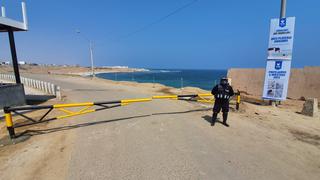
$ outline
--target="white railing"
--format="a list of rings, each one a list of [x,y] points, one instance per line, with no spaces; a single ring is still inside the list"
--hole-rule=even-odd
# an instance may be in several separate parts
[[[47,94],[56,96],[56,98],[61,99],[61,96],[60,87],[56,85],[51,83],[38,80],[22,77],[21,76],[21,81],[24,86],[28,86],[28,87],[36,89],[41,91]],[[10,74],[0,74],[0,79],[15,82],[15,76]]]

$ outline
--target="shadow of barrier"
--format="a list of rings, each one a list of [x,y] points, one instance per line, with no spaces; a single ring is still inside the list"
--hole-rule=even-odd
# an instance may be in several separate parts
[[[199,102],[206,103],[214,103],[214,97],[210,94],[194,94],[192,95],[176,95],[154,96],[150,97],[152,98],[132,99],[127,99],[115,101],[93,102],[76,103],[66,104],[42,105],[23,106],[15,107],[5,107],[4,109],[6,126],[8,131],[9,136],[12,140],[17,137],[15,131],[16,128],[20,128],[22,127],[29,126],[54,120],[66,118],[95,112],[109,109],[128,105],[134,103],[148,102],[157,99],[165,99],[178,100]],[[30,117],[25,114],[21,113],[21,111],[26,111],[26,110],[30,111],[43,110],[47,110],[41,117],[37,119]],[[21,117],[27,120],[26,122],[14,124],[12,116],[14,114]],[[51,118],[46,118],[50,112],[51,112],[56,109],[65,114],[58,116]],[[239,110],[240,100],[240,95],[239,91],[236,95],[236,109]],[[69,108],[82,107],[82,109],[75,111]]]

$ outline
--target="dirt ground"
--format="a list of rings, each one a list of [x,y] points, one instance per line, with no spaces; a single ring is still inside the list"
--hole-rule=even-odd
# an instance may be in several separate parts
[[[36,131],[49,128],[66,125],[68,121],[53,121],[25,127],[23,127],[16,129],[16,135],[23,135],[17,138],[17,142],[11,142],[8,137],[5,123],[0,120],[0,175],[1,173],[0,179],[56,179],[56,177],[66,177],[68,164],[70,157],[72,139],[74,136],[72,132],[64,133],[54,133],[56,134],[48,133],[43,134]],[[26,113],[26,115],[35,119],[39,119],[47,110],[40,110],[34,112]],[[14,123],[20,123],[22,124],[31,122],[19,116],[13,116]],[[50,104],[63,103],[63,101],[50,100],[42,105]],[[47,116],[49,117],[54,117],[60,114],[59,112],[54,111]],[[32,131],[28,131],[31,127]],[[20,134],[22,133],[27,133],[24,135]]]
[[[227,128],[218,123],[215,127],[210,127],[211,110],[191,111],[198,109],[206,109],[206,107],[198,103],[174,102],[174,106],[179,110],[190,110],[180,115],[170,114],[165,116],[172,119],[160,123],[155,113],[151,121],[141,120],[141,125],[136,127],[143,127],[150,130],[159,126],[161,133],[166,132],[165,141],[178,143],[183,147],[189,147],[191,142],[190,157],[183,157],[185,161],[196,162],[205,162],[212,157],[206,152],[215,149],[220,156],[216,165],[214,161],[207,163],[200,163],[201,166],[217,167],[222,171],[216,176],[220,179],[316,179],[320,176],[320,117],[314,118],[304,116],[299,113],[302,109],[303,101],[290,100],[277,107],[268,106],[242,102],[240,112],[234,111],[230,112],[229,122],[231,127]],[[75,129],[63,129],[58,131],[36,131],[27,133],[32,137],[23,142],[0,147],[0,179],[76,179],[80,177],[74,174],[75,170],[71,167],[70,162],[75,162],[73,158],[76,154],[80,163],[82,151],[78,148],[86,145],[78,138],[92,138],[85,135],[79,136]],[[158,85],[155,89],[153,84],[138,85],[134,83],[118,83],[98,79],[90,83],[102,88],[117,84],[119,88],[118,92],[122,94],[131,91],[150,94],[157,93],[190,93],[195,89],[187,88],[182,91],[165,87]],[[43,124],[32,128],[33,130],[50,129],[77,123],[77,116],[67,121],[63,120],[53,121],[47,124]],[[198,174],[191,174],[188,179],[213,179],[209,172],[214,170],[209,170],[202,169]],[[213,143],[202,147],[201,142],[193,141],[182,142],[175,137],[204,138]],[[77,96],[90,97],[98,96],[97,92],[76,89]],[[86,79],[75,77],[67,77],[64,81],[86,84]],[[236,169],[242,175],[238,177],[227,176],[225,169]],[[154,179],[185,179],[186,175],[174,176],[164,176]],[[65,102],[72,100],[69,94],[74,91],[68,87],[63,93],[67,96]],[[1,121],[0,138],[6,136],[6,129]],[[114,146],[119,147],[118,151],[125,151],[118,141],[113,141]],[[133,126],[140,122],[127,122],[126,126]],[[171,102],[164,102],[159,109],[164,108]],[[38,112],[29,115],[33,117],[41,116]],[[101,93],[110,93],[114,91],[107,89]],[[94,165],[84,163],[91,168],[96,169]],[[159,151],[160,159],[166,159]],[[146,133],[142,128],[136,132],[145,132],[143,138]],[[111,179],[121,179],[120,175]],[[200,159],[197,159],[198,153],[202,155]],[[133,133],[128,132],[130,136],[136,136]],[[83,145],[75,144],[78,140]],[[138,143],[144,143],[150,141],[146,140]],[[177,175],[180,170],[176,167]],[[90,179],[104,179],[96,177]],[[189,121],[183,122],[186,117]],[[202,119],[208,122],[197,121]],[[56,79],[62,79],[58,75]],[[51,104],[57,102],[45,102]],[[52,116],[58,115],[53,112]],[[86,173],[83,178],[87,179]],[[19,132],[26,130],[22,128]],[[111,127],[116,125],[106,125]],[[124,141],[125,145],[129,141]],[[117,111],[112,114],[116,115]],[[117,136],[116,132],[113,136]],[[199,90],[195,91],[204,92]]]

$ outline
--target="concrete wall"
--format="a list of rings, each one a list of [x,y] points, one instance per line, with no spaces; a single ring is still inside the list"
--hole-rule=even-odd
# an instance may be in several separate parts
[[[298,99],[302,97],[309,98],[316,98],[320,99],[320,67],[305,67],[302,69],[292,69],[289,82],[288,97],[294,99]],[[235,68],[228,70],[228,77],[232,79],[232,85],[234,89],[238,89],[252,95],[260,97],[262,96],[263,86],[265,73],[265,69],[239,69]]]
[[[0,108],[2,108],[8,106],[16,106],[25,105],[25,94],[24,89],[22,84],[8,84],[4,85],[0,85]]]

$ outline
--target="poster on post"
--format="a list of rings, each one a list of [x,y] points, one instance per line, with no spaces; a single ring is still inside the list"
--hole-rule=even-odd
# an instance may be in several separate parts
[[[277,100],[285,100],[287,96],[287,92],[289,79],[290,75],[291,63],[290,61],[276,60],[268,60],[267,62],[267,66],[265,76],[264,88],[263,97],[264,99]]]
[[[291,60],[292,58],[293,41],[294,37],[295,17],[287,17],[289,18],[273,19],[271,20],[270,29],[270,33],[268,51],[268,58],[266,59],[274,59]]]
[[[270,33],[268,51],[267,63],[265,77],[263,92],[263,99],[276,100],[286,100],[287,96],[288,87],[290,74],[292,55],[293,43],[294,37],[295,17],[287,17],[289,18],[273,19],[271,20],[270,29]]]

